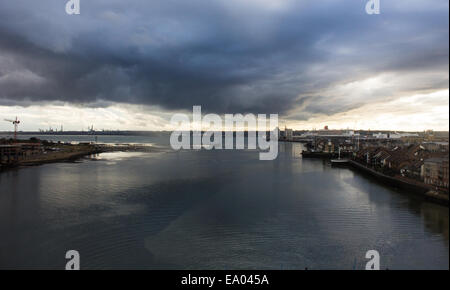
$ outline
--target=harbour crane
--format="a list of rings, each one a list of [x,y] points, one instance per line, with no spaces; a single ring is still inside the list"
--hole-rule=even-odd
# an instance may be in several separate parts
[[[20,123],[20,122],[17,117],[17,115],[15,119],[16,120],[4,119],[4,121],[11,122],[14,126],[14,139],[16,142],[17,138],[17,132],[18,126]]]

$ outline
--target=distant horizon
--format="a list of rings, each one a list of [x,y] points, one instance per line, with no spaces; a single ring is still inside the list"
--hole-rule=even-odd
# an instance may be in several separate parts
[[[291,129],[294,131],[302,131],[306,132],[323,131],[351,131],[358,132],[362,131],[367,132],[390,132],[413,133],[422,133],[430,130],[434,132],[449,133],[449,130],[432,130],[434,129],[412,131],[406,130],[396,130],[374,129],[335,129],[333,128],[325,130],[326,129],[294,129],[289,127],[286,129]],[[84,130],[77,130],[51,131],[36,131],[31,130],[27,131],[17,131],[18,134],[23,133],[41,133],[48,134],[71,133],[75,133],[104,132],[165,132],[169,133],[173,130],[96,130],[92,131]],[[227,132],[231,131],[236,132],[246,132],[249,130],[220,130],[218,131]],[[0,131],[0,134],[14,134],[14,131]],[[281,132],[285,131],[284,127],[279,129]],[[206,129],[202,132],[207,131]],[[193,129],[189,131],[194,131]]]

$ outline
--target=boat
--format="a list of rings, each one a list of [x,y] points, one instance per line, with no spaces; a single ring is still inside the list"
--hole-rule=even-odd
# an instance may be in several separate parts
[[[348,163],[349,160],[347,159],[332,159],[331,162],[333,164],[343,164]]]
[[[331,164],[334,165],[342,165],[347,164],[349,160],[347,159],[341,159],[340,152],[341,154],[341,148],[339,147],[338,155],[338,159],[331,159]]]

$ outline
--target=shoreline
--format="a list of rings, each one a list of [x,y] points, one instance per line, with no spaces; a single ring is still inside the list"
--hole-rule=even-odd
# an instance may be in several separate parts
[[[353,168],[363,173],[367,174],[376,179],[384,184],[398,188],[402,190],[406,193],[411,193],[417,196],[424,198],[425,200],[440,204],[449,207],[449,199],[448,195],[435,191],[432,187],[425,184],[421,185],[421,184],[414,183],[407,180],[400,179],[396,177],[389,176],[367,167],[353,160],[349,160],[348,164]]]
[[[9,170],[23,167],[36,166],[53,163],[68,162],[73,162],[92,155],[110,152],[156,152],[158,148],[141,145],[119,144],[121,145],[97,144],[87,144],[80,146],[75,146],[71,149],[74,151],[58,151],[41,154],[12,163],[8,164],[0,164],[0,173]]]
[[[369,168],[362,164],[354,160],[349,159],[345,165],[339,165],[342,166],[349,166],[361,173],[369,176],[375,179],[385,185],[400,189],[405,193],[409,194],[413,194],[426,200],[435,203],[449,207],[449,198],[448,194],[437,191],[431,186],[424,183],[420,184],[414,182],[396,177],[386,175],[371,168]],[[313,152],[302,152],[302,157],[312,159],[330,159],[337,155],[333,153]]]

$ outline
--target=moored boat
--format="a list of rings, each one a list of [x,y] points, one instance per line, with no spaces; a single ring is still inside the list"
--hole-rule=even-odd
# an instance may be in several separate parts
[[[334,165],[343,165],[347,163],[348,163],[348,159],[341,159],[340,153],[341,151],[340,146],[339,148],[338,155],[338,159],[331,159],[331,164]]]

